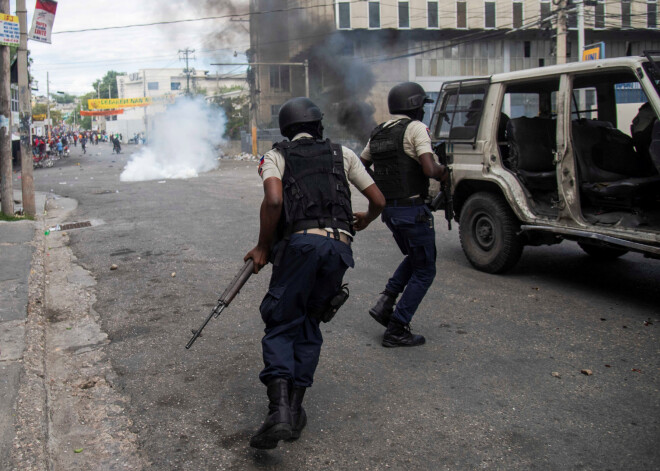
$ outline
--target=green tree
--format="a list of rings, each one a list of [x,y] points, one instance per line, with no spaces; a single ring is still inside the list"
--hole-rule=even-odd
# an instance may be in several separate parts
[[[91,130],[92,124],[91,116],[80,116],[80,110],[88,110],[88,100],[93,99],[97,97],[97,92],[90,92],[78,98],[80,101],[76,107],[76,120],[79,125],[81,129]],[[71,116],[67,122],[71,124],[73,123],[73,117]]]
[[[249,99],[248,95],[228,96],[229,92],[241,90],[239,85],[234,87],[224,87],[220,89],[218,95],[212,98],[212,102],[222,108],[227,119],[226,129],[225,127],[224,137],[230,139],[236,139],[240,138],[240,132],[241,128],[247,127],[249,123]]]
[[[53,126],[57,126],[61,122],[62,118],[62,113],[58,110],[50,109],[50,115],[53,125]],[[35,115],[44,114],[42,115],[47,115],[47,104],[40,103],[35,105],[32,109],[32,114]]]
[[[100,97],[101,98],[118,98],[118,92],[116,76],[120,75],[124,75],[124,72],[108,71],[104,77],[93,82],[93,87],[95,91],[94,98]]]

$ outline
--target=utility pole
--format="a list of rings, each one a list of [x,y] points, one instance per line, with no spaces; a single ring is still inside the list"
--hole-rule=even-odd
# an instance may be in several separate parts
[[[9,46],[0,46],[0,193],[1,203],[0,208],[1,212],[8,216],[14,216],[12,170],[12,154],[10,121],[11,111],[10,68],[10,50]],[[0,0],[0,14],[9,14],[10,7],[9,0]]]
[[[585,2],[584,0],[580,0],[577,6],[577,12],[578,34],[578,53],[579,57],[578,60],[581,61],[583,60],[583,53],[585,45],[585,31],[584,10]]]
[[[556,56],[556,64],[566,64],[566,47],[567,43],[566,39],[567,33],[567,15],[566,11],[567,7],[567,0],[559,0],[557,14],[557,33]]]
[[[185,60],[186,66],[184,70],[184,74],[186,75],[187,79],[186,91],[186,95],[190,95],[190,76],[192,71],[194,73],[194,69],[191,71],[189,67],[189,56],[196,51],[188,48],[184,50],[179,50],[178,52],[180,55],[180,60]]]
[[[148,115],[147,106],[144,106],[144,111],[145,133],[145,143],[149,143],[149,130]],[[146,73],[146,69],[143,69],[143,94],[146,99],[147,96]]]
[[[28,79],[27,48],[27,19],[26,0],[16,0],[16,13],[19,18],[20,32],[20,41],[17,59],[19,99],[19,123],[21,166],[22,199],[24,215],[28,217],[34,217],[36,213],[33,174],[33,162],[31,146],[31,92]]]

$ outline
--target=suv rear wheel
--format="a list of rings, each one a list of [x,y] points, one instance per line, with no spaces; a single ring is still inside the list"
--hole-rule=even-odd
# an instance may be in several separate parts
[[[612,247],[601,246],[582,242],[578,242],[578,244],[583,251],[589,255],[599,260],[613,260],[627,253],[629,250]]]
[[[522,254],[523,244],[517,234],[519,230],[519,222],[502,196],[487,192],[479,192],[469,197],[465,203],[461,211],[459,226],[459,233],[461,245],[470,263],[479,270],[489,273],[501,273],[513,267],[517,262]]]

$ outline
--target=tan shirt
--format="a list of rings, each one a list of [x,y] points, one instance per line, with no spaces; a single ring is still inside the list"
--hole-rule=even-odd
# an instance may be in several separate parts
[[[428,128],[421,121],[413,120],[407,127],[403,137],[403,149],[406,155],[419,162],[419,156],[425,153],[433,153],[430,135]],[[372,161],[370,150],[370,142],[368,142],[360,157],[366,161]],[[410,119],[404,115],[393,115],[393,119],[386,122],[385,127],[389,127],[402,119]]]
[[[344,169],[347,180],[355,186],[358,190],[363,191],[375,182],[367,172],[364,166],[355,153],[346,147],[342,146]],[[259,173],[264,181],[268,178],[275,177],[281,180],[285,170],[285,162],[284,157],[277,149],[272,149],[263,156],[259,166]],[[311,138],[312,136],[306,133],[300,133],[293,138],[294,141],[303,138]]]

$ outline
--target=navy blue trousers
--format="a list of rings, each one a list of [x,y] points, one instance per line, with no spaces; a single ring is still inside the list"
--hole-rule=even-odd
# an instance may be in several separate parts
[[[389,280],[385,289],[392,294],[397,295],[403,293],[396,305],[392,318],[403,324],[408,324],[411,320],[436,275],[436,251],[433,215],[426,205],[417,206],[386,206],[381,216],[382,220],[391,231],[398,246],[405,257]]]
[[[314,373],[318,363],[323,339],[319,325],[320,321],[307,316],[308,310],[326,305],[340,289],[343,277],[347,269],[354,266],[352,251],[349,245],[325,236],[312,234],[293,234],[278,265],[274,267],[268,291],[261,304],[260,311],[266,326],[262,343],[264,368],[260,374],[260,380],[266,385],[273,379],[281,377],[289,379],[297,386],[308,387],[312,386]]]

